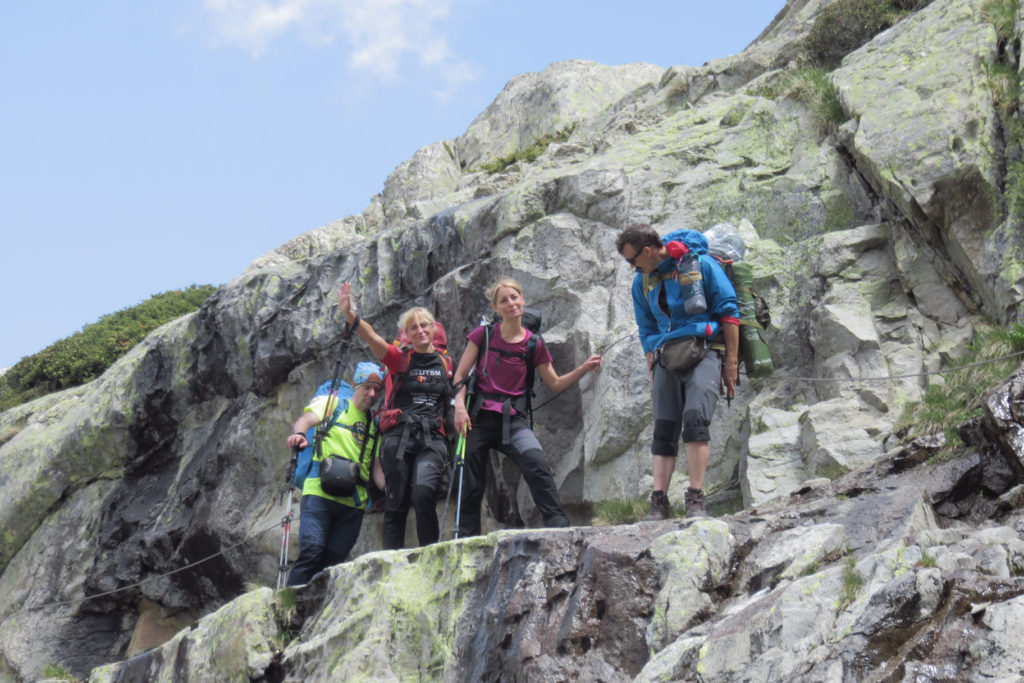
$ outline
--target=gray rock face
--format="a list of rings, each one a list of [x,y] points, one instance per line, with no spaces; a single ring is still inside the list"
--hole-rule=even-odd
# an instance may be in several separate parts
[[[94,669],[90,681],[176,680],[181,671],[218,680],[239,677],[285,681],[354,679],[464,681],[529,679],[631,681],[688,680],[722,681],[749,680],[855,681],[889,671],[895,676],[953,677],[958,680],[1010,680],[1020,671],[1021,657],[1013,642],[1021,627],[1024,511],[1018,507],[999,511],[976,491],[979,471],[1003,466],[993,451],[973,454],[936,466],[897,455],[752,511],[716,519],[676,520],[619,527],[539,531],[508,531],[411,550],[370,553],[323,573],[306,586],[274,596],[266,587],[242,596],[163,645],[127,661]],[[970,501],[957,518],[944,516],[934,503],[967,494]]]
[[[488,108],[471,123],[467,131],[455,143],[461,167],[468,171],[482,162],[491,161],[528,147],[536,140],[564,129],[572,124],[598,115],[642,85],[657,83],[665,69],[649,64],[633,64],[611,67],[581,60],[554,63],[542,72],[522,74],[513,78]]]
[[[858,680],[883,665],[905,677],[953,671],[963,651],[977,677],[1011,675],[1016,657],[997,627],[1016,622],[1021,523],[1021,379],[986,398],[986,415],[968,427],[972,451],[942,465],[922,465],[935,447],[922,442],[895,448],[898,416],[970,342],[983,317],[1007,322],[1020,311],[1024,241],[1006,207],[1009,155],[986,84],[986,62],[1009,59],[981,12],[982,0],[936,0],[847,57],[833,76],[850,119],[835,136],[818,132],[812,112],[790,96],[765,97],[827,0],[793,0],[747,51],[700,67],[563,63],[514,79],[462,137],[426,146],[396,169],[363,213],[305,233],[258,259],[194,313],[158,330],[95,382],[0,413],[0,677],[32,679],[58,661],[80,675],[153,645],[184,622],[202,621],[158,648],[92,674],[95,680],[175,679],[174,667],[194,667],[207,677],[328,680],[343,668],[385,678],[570,677],[584,671],[588,679],[817,680]],[[613,249],[617,231],[637,220],[667,229],[730,223],[744,236],[757,290],[772,304],[773,377],[743,380],[732,405],[721,404],[712,428],[712,460],[707,479],[713,502],[750,511],[723,521],[496,535],[405,553],[379,553],[379,518],[370,514],[353,561],[322,576],[290,608],[259,591],[233,603],[248,582],[272,584],[277,569],[290,424],[339,357],[341,326],[333,291],[351,281],[360,314],[387,337],[403,309],[425,304],[446,324],[455,358],[487,307],[483,289],[499,276],[514,275],[545,319],[544,335],[560,374],[601,352],[606,366],[558,396],[538,390],[536,428],[573,522],[587,524],[598,502],[649,494],[652,408],[629,295],[632,272]],[[527,489],[508,460],[493,456],[486,530],[539,524]],[[481,167],[573,124],[572,134],[537,157],[488,174]],[[251,640],[237,647],[219,642],[241,622]],[[688,479],[681,470],[669,495],[679,502]],[[410,638],[419,648],[397,654],[388,644]],[[370,355],[357,344],[352,361]]]

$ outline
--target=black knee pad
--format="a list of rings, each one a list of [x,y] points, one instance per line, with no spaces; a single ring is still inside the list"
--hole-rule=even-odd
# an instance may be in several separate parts
[[[678,446],[678,431],[679,425],[677,420],[655,419],[654,430],[652,442],[652,454],[673,457],[677,456]]]
[[[692,413],[684,413],[684,421],[683,438],[687,443],[694,442],[710,441],[710,423],[706,420],[697,412]]]

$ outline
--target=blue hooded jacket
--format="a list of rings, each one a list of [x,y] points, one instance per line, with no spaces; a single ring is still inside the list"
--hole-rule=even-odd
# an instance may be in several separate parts
[[[650,352],[672,339],[689,336],[705,337],[711,341],[721,330],[720,318],[739,318],[735,289],[722,268],[714,258],[707,255],[707,241],[702,233],[691,230],[678,230],[665,235],[662,240],[664,244],[674,241],[681,241],[692,251],[700,254],[700,265],[708,311],[693,315],[685,313],[681,286],[676,278],[680,258],[666,257],[647,278],[639,267],[632,286],[634,311],[644,352]],[[669,310],[664,310],[658,303],[663,288]]]

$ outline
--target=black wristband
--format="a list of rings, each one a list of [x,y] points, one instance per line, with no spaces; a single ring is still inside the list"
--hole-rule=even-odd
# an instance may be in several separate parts
[[[354,313],[354,319],[352,323],[347,323],[347,327],[343,334],[343,339],[349,339],[358,326],[360,324],[361,320],[358,314]]]
[[[306,438],[306,433],[296,432],[292,434],[294,435],[301,436],[301,437]]]

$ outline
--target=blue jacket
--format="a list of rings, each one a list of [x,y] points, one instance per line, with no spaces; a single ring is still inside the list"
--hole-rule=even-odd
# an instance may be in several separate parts
[[[632,288],[632,299],[641,343],[645,353],[654,350],[669,340],[687,336],[705,337],[710,340],[718,335],[721,329],[720,319],[724,317],[738,319],[739,313],[735,289],[722,268],[714,258],[706,254],[706,242],[701,234],[694,231],[677,231],[665,236],[664,243],[681,238],[683,232],[699,236],[698,241],[687,235],[681,240],[700,255],[700,265],[708,311],[692,315],[685,313],[681,286],[675,278],[680,259],[669,257],[662,261],[648,278],[638,267]],[[664,287],[668,308],[667,312],[659,304],[659,296]]]

